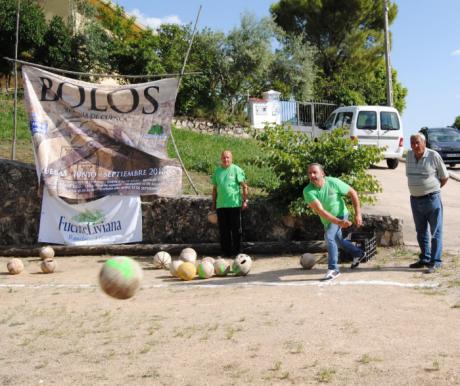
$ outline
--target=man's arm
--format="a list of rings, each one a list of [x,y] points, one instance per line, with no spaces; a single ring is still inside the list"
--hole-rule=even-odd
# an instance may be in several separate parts
[[[244,182],[243,181],[240,185],[242,189],[242,208],[243,210],[247,208],[248,206],[248,185]]]
[[[342,228],[347,228],[353,224],[348,220],[342,220],[336,217],[324,209],[322,205],[319,200],[315,200],[309,204],[309,207],[317,214],[328,221],[332,223],[337,225]]]
[[[447,182],[449,177],[449,173],[446,166],[443,161],[441,157],[438,153],[435,152],[436,172],[440,182],[440,187],[442,188]]]
[[[353,207],[354,207],[355,217],[355,223],[357,227],[363,226],[362,225],[362,218],[360,204],[359,198],[357,193],[351,186],[347,195],[347,196],[351,198]]]

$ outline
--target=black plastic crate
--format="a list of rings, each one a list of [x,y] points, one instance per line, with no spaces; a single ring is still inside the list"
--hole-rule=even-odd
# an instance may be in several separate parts
[[[375,233],[367,232],[351,232],[346,238],[364,251],[364,256],[360,262],[363,263],[369,261],[372,257],[376,255],[376,251],[377,245],[376,240]],[[339,258],[340,262],[351,262],[354,258],[349,254],[341,249],[339,254]]]

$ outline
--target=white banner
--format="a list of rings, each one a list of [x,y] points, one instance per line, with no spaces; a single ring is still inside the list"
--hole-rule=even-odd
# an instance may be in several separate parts
[[[182,171],[177,160],[169,159],[167,155],[167,143],[170,133],[176,95],[178,80],[173,78],[138,84],[113,86],[90,83],[57,75],[50,72],[27,66],[22,66],[24,87],[35,154],[38,178],[44,182],[51,195],[75,199],[91,199],[111,195],[140,195],[177,196],[181,193]]]
[[[38,241],[48,243],[74,245],[89,245],[129,243],[142,241],[142,221],[140,196],[107,196],[100,199],[85,203],[72,205],[57,197],[52,198],[45,187],[43,195],[39,234]]]

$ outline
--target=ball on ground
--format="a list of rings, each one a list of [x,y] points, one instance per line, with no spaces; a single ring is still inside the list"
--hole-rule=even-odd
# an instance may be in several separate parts
[[[41,259],[43,260],[48,259],[53,259],[55,255],[55,253],[54,249],[50,246],[45,246],[41,248],[40,249],[39,254]]]
[[[171,256],[168,252],[164,251],[160,251],[154,255],[153,260],[153,264],[154,268],[161,269],[169,269],[169,265],[171,264]]]
[[[196,268],[194,263],[188,262],[184,262],[178,267],[177,272],[177,274],[180,279],[186,281],[193,280],[196,275]]]
[[[7,269],[10,274],[14,275],[19,274],[23,271],[24,267],[23,263],[20,259],[16,258],[13,258],[9,260],[7,264]]]
[[[218,222],[217,213],[215,212],[209,212],[207,216],[208,222],[212,224],[217,224]]]
[[[41,264],[41,268],[42,272],[47,274],[49,273],[53,273],[55,270],[57,266],[56,261],[52,259],[44,259]]]
[[[212,257],[207,256],[202,258],[202,262],[208,261],[209,262],[214,265],[215,261],[216,260]]]
[[[234,260],[232,267],[232,271],[235,275],[242,276],[246,276],[249,272],[252,266],[252,261],[251,257],[245,254],[238,254]]]
[[[309,253],[305,253],[300,256],[300,265],[301,265],[303,269],[305,269],[309,270],[313,268],[316,262],[316,256],[313,254]]]
[[[215,275],[218,276],[225,276],[229,273],[230,269],[230,265],[229,262],[224,259],[220,258],[219,258],[215,260],[214,267]]]
[[[197,270],[199,278],[203,279],[207,279],[213,276],[214,274],[214,265],[209,261],[202,261],[198,266],[198,270]]]
[[[179,257],[181,261],[195,263],[197,258],[197,254],[195,250],[192,248],[184,248],[181,252]]]
[[[132,297],[139,290],[143,276],[143,271],[139,264],[131,258],[124,256],[117,256],[107,260],[102,267],[99,274],[99,283],[103,291],[110,296],[119,299],[127,299]]]
[[[178,277],[177,272],[178,269],[180,265],[184,263],[182,260],[173,260],[170,265],[169,268],[170,272],[173,277]]]

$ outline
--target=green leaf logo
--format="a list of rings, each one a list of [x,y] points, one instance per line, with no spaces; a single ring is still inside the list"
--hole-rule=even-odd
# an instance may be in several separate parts
[[[93,224],[102,223],[105,221],[105,217],[104,213],[100,210],[91,211],[89,210],[85,210],[84,212],[80,213],[79,214],[72,217],[72,220],[79,223],[86,223]]]
[[[164,133],[164,131],[163,126],[157,124],[157,125],[152,126],[148,132],[148,134],[153,135],[163,135]]]

